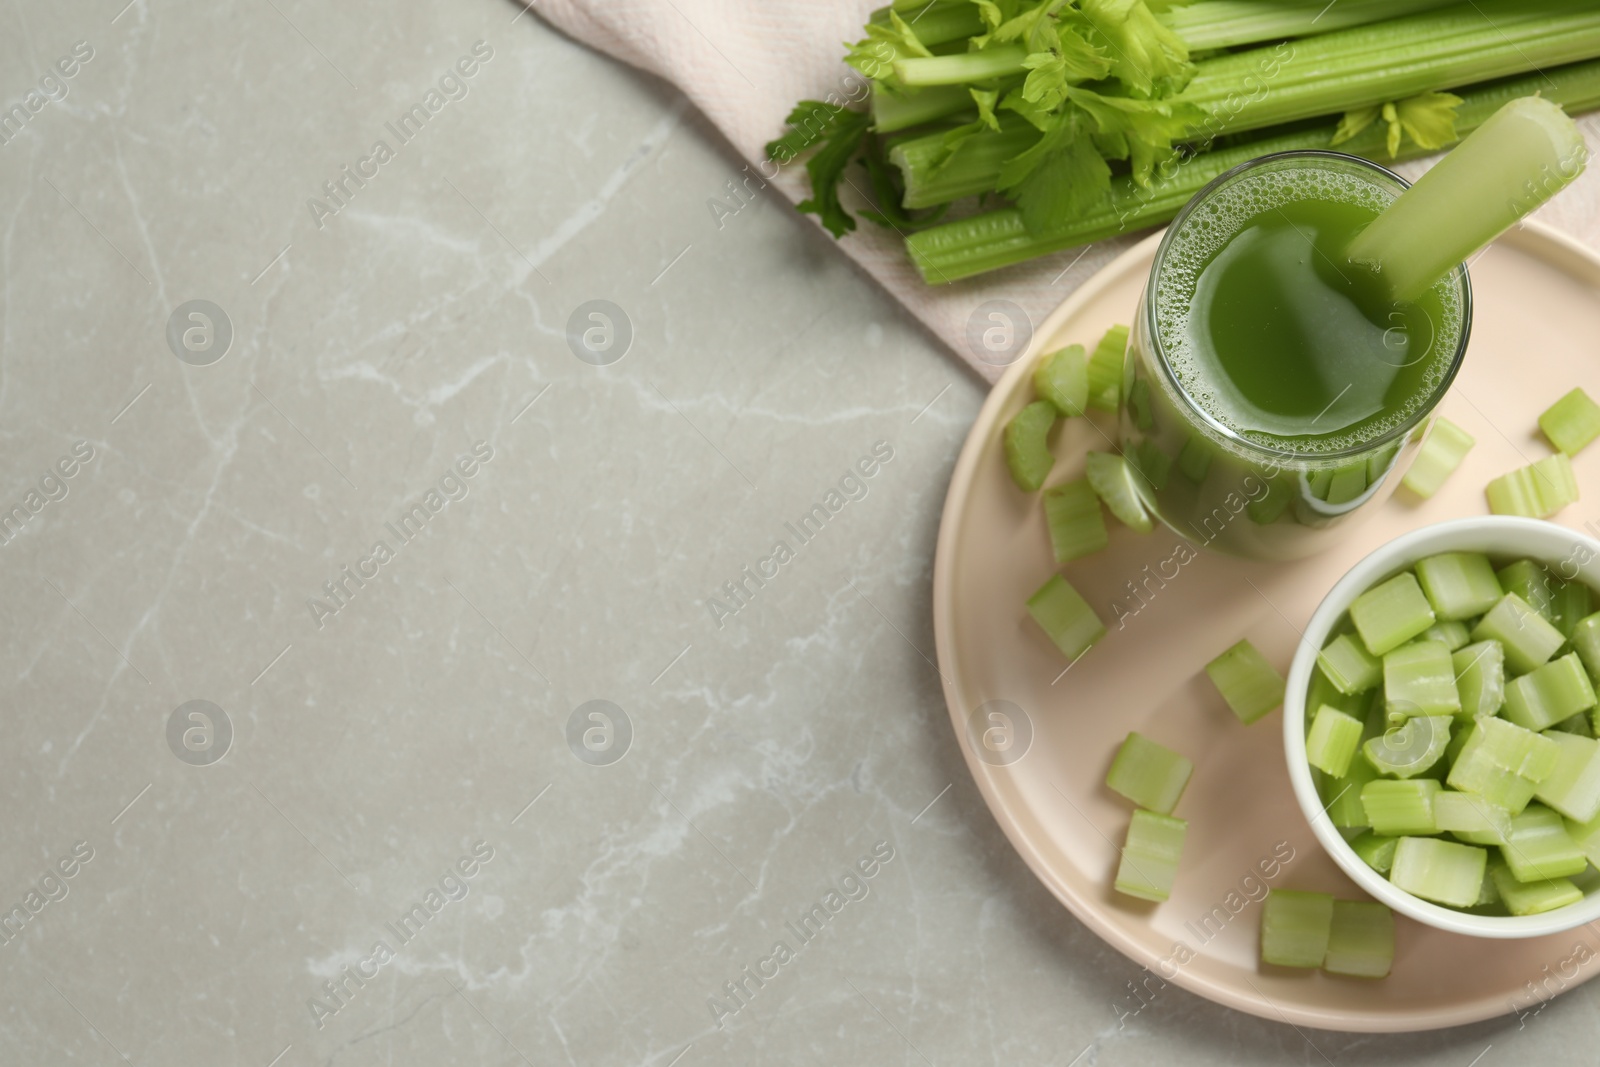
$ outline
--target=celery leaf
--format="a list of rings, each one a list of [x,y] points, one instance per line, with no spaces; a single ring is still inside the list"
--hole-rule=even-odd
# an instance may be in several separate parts
[[[1155,16],[1143,0],[1080,0],[1079,8],[1087,22],[1108,44],[1113,76],[1131,89],[1146,95],[1155,92],[1158,84],[1164,87],[1180,88],[1192,74],[1187,47],[1181,38]]]
[[[1462,102],[1462,98],[1446,92],[1426,92],[1397,102],[1396,110],[1399,123],[1414,142],[1423,148],[1433,150],[1442,148],[1458,139],[1455,125],[1457,108]]]
[[[805,163],[813,195],[796,206],[800,212],[818,214],[824,227],[836,238],[855,229],[856,222],[844,209],[839,199],[838,188],[846,167],[868,135],[872,121],[869,113],[842,108],[816,101],[801,101],[787,118],[790,131],[766,146],[767,154],[781,165],[813,147],[817,149]]]

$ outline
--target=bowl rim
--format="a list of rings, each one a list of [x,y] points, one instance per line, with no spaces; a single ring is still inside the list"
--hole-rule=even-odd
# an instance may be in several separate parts
[[[1533,916],[1479,916],[1434,904],[1398,888],[1360,859],[1325,814],[1306,759],[1305,738],[1306,695],[1315,661],[1332,628],[1355,598],[1379,582],[1433,553],[1475,550],[1497,556],[1513,555],[1537,559],[1546,564],[1572,558],[1580,547],[1588,550],[1588,559],[1578,565],[1578,575],[1593,587],[1600,586],[1600,541],[1580,531],[1549,521],[1507,516],[1475,516],[1429,524],[1399,536],[1373,550],[1351,567],[1324,597],[1307,624],[1291,663],[1283,707],[1285,752],[1290,780],[1297,800],[1317,840],[1334,861],[1363,890],[1392,909],[1429,926],[1456,933],[1487,938],[1530,938],[1566,931],[1600,918],[1600,892],[1588,893],[1582,901]],[[1509,539],[1548,546],[1546,550],[1507,550],[1496,546]]]

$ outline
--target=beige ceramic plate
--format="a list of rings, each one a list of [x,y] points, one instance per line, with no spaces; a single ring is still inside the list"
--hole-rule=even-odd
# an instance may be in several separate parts
[[[1284,761],[1279,711],[1247,729],[1233,717],[1202,673],[1205,663],[1241,637],[1249,637],[1285,672],[1302,627],[1323,595],[1352,564],[1380,543],[1427,522],[1487,512],[1481,490],[1489,478],[1550,453],[1535,427],[1539,412],[1576,384],[1600,398],[1600,258],[1551,230],[1531,225],[1498,241],[1472,265],[1476,310],[1467,362],[1440,411],[1478,439],[1464,464],[1434,500],[1419,502],[1403,489],[1333,551],[1306,562],[1267,565],[1193,552],[1163,527],[1144,537],[1116,527],[1109,550],[1066,566],[1065,573],[1111,626],[1108,636],[1064,675],[1064,660],[1025,614],[1024,601],[1054,570],[1039,500],[1016,491],[1006,474],[1000,440],[1004,422],[1031,398],[1028,370],[1036,354],[1074,341],[1091,347],[1108,326],[1130,321],[1158,241],[1155,235],[1110,264],[1052,315],[985,404],[957,464],[943,515],[935,569],[934,610],[938,654],[951,716],[970,768],[995,818],[1039,878],[1083,921],[1127,956],[1199,995],[1250,1013],[1307,1026],[1360,1031],[1418,1030],[1467,1023],[1528,1006],[1530,982],[1558,991],[1600,972],[1600,941],[1587,929],[1530,941],[1492,941],[1447,934],[1399,917],[1394,973],[1380,983],[1262,967],[1257,961],[1259,898],[1267,885],[1362,896],[1318,846],[1292,795]],[[1101,784],[1116,746],[1134,728],[1190,756],[1197,769],[1175,813],[1190,821],[1185,853],[1173,897],[1158,907],[1119,897],[1110,887],[1131,807]],[[1061,432],[1051,484],[1080,476],[1085,450],[1109,447],[1110,423],[1077,420]],[[1599,445],[1574,461],[1585,499],[1559,517],[1567,524],[1600,523]]]

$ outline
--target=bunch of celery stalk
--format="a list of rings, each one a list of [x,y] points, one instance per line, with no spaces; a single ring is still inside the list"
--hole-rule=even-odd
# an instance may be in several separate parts
[[[790,131],[767,147],[780,164],[806,152],[813,196],[800,205],[839,238],[857,225],[838,197],[843,182],[874,203],[861,214],[904,235],[908,253],[928,284],[945,283],[1169,220],[1206,183],[1241,162],[1281,150],[1329,148],[1383,161],[1410,158],[1454,144],[1511,98],[1539,93],[1573,112],[1600,107],[1600,5],[1590,0],[1139,0],[898,0],[875,13],[845,59],[871,82],[870,107],[858,112],[830,102],[802,101],[789,116]]]

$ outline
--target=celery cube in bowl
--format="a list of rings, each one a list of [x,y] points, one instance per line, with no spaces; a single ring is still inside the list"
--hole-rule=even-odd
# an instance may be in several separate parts
[[[1496,598],[1479,556],[1502,568],[1522,559],[1600,591],[1600,541],[1551,522],[1512,516],[1486,516],[1429,525],[1388,542],[1359,562],[1330,590],[1307,625],[1289,670],[1283,707],[1286,760],[1296,797],[1321,846],[1371,898],[1417,921],[1455,933],[1488,938],[1529,938],[1549,935],[1600,920],[1600,894],[1592,877],[1563,881],[1591,844],[1588,824],[1578,819],[1600,809],[1600,752],[1588,738],[1552,731],[1551,716],[1596,702],[1579,669],[1590,644],[1581,625],[1558,657],[1548,621],[1505,596]],[[1375,661],[1419,638],[1439,613],[1473,624],[1472,640],[1504,652],[1504,686],[1517,685],[1510,707],[1500,706],[1500,662],[1478,645],[1463,646],[1463,662],[1448,652],[1463,699],[1452,720],[1442,688],[1434,700],[1431,660],[1425,673],[1408,661],[1421,655],[1413,647],[1389,664],[1395,692],[1450,727],[1451,744],[1434,768],[1413,779],[1379,772],[1380,787],[1358,786],[1383,813],[1391,792],[1432,790],[1461,762],[1441,794],[1453,803],[1431,836],[1421,835],[1386,875],[1373,867],[1373,848],[1357,851],[1324,809],[1310,757],[1327,764],[1331,721],[1318,732],[1313,721],[1334,691],[1325,682],[1308,706],[1319,657],[1332,663],[1349,686],[1367,685],[1373,669],[1337,637],[1349,633],[1352,605],[1359,605],[1354,628]],[[1505,860],[1496,832],[1462,822],[1459,800],[1516,821],[1518,871]],[[1467,900],[1468,881],[1482,882],[1487,870],[1511,889],[1517,907],[1482,908]],[[1423,601],[1403,575],[1421,576]],[[1382,682],[1367,691],[1382,700]],[[1572,886],[1591,890],[1574,897]],[[1318,750],[1308,753],[1308,733]]]

